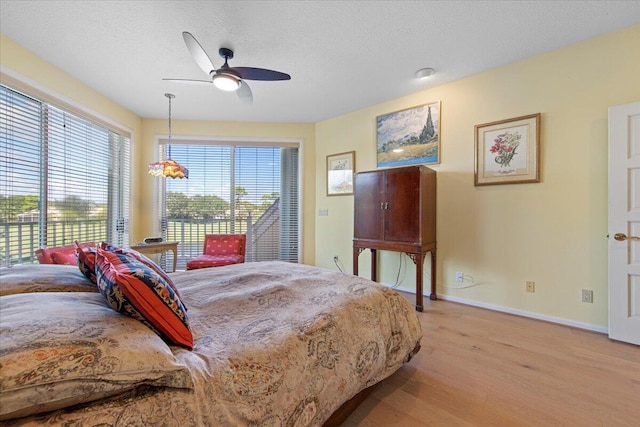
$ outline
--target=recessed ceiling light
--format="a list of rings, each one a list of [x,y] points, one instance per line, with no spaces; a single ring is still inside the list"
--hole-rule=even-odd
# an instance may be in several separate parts
[[[422,68],[415,72],[415,77],[419,79],[424,79],[430,76],[434,73],[434,69],[432,68]]]

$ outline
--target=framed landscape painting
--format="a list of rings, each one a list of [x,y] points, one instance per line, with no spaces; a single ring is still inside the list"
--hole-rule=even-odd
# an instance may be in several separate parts
[[[377,167],[391,167],[421,164],[440,164],[440,102],[434,102],[376,117],[377,137]]]
[[[327,196],[349,195],[353,195],[353,180],[355,168],[355,151],[348,152],[330,155],[327,156]]]
[[[522,183],[534,183],[540,181],[539,172],[539,142],[541,113],[483,124],[475,125],[475,159],[474,186]]]

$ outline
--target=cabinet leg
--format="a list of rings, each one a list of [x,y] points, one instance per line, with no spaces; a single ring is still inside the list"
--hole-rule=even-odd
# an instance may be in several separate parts
[[[358,276],[358,264],[360,249],[355,247],[353,249],[353,256],[352,254],[353,260],[353,274],[354,276]]]
[[[377,281],[377,250],[375,249],[370,249],[371,255],[371,280],[373,281]]]
[[[437,300],[436,287],[436,250],[432,250],[434,251],[431,251],[431,287],[430,300]]]
[[[414,260],[416,267],[416,304],[415,309],[419,312],[423,312],[423,287],[422,283],[423,271],[423,265],[424,257],[422,253],[413,254],[415,258]]]

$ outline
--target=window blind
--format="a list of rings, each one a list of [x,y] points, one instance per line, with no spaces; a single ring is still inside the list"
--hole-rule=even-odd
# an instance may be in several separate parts
[[[6,87],[0,85],[0,216],[3,246],[2,264],[7,265],[34,261],[36,248],[66,245],[76,241],[107,241],[121,245],[128,244],[127,229],[130,169],[129,139],[79,116]]]
[[[230,145],[218,145],[210,143],[188,144],[160,144],[160,158],[170,157],[189,169],[189,179],[164,179],[159,199],[160,225],[165,239],[181,241],[179,248],[178,269],[184,268],[188,260],[202,253],[204,234],[247,234],[246,262],[272,260],[298,262],[299,255],[298,180],[298,147]]]

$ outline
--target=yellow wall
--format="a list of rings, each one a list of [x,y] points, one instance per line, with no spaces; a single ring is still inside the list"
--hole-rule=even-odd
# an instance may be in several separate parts
[[[607,107],[640,99],[640,61],[633,55],[640,50],[640,25],[598,38],[316,124],[173,121],[174,136],[225,136],[259,138],[297,138],[304,141],[303,173],[303,259],[305,263],[334,268],[332,257],[337,254],[345,271],[351,272],[351,239],[353,235],[353,196],[326,197],[326,155],[355,150],[357,171],[375,169],[375,116],[433,101],[441,101],[442,163],[433,167],[438,173],[438,292],[449,297],[595,325],[607,326]],[[4,73],[8,72],[112,120],[132,131],[133,163],[132,241],[137,241],[152,232],[153,180],[146,173],[146,165],[155,155],[156,135],[166,135],[166,120],[141,119],[0,34],[0,64]],[[474,125],[538,112],[542,112],[541,159],[542,183],[483,187],[473,187]],[[388,252],[381,255],[380,276],[384,283],[395,283],[400,254]],[[413,289],[415,268],[404,254],[401,288]],[[454,290],[456,270],[473,276],[477,286]],[[580,289],[594,289],[594,304],[580,303]],[[536,281],[536,294],[524,293],[526,280]],[[361,271],[368,272],[368,253],[361,254]],[[329,216],[316,217],[319,209],[328,209]],[[430,272],[426,269],[424,280],[428,284]]]
[[[439,294],[480,305],[508,308],[512,311],[534,313],[543,317],[566,319],[574,323],[605,327],[607,323],[607,110],[609,106],[640,100],[640,29],[639,25],[584,42],[319,123],[316,127],[317,209],[328,209],[329,216],[318,216],[316,223],[316,265],[334,268],[333,256],[338,255],[346,272],[352,272],[351,239],[353,235],[353,196],[327,197],[325,188],[326,154],[356,150],[356,171],[376,169],[375,118],[379,115],[434,101],[441,101],[441,164],[431,167],[438,172],[437,223],[438,254],[436,279]],[[541,112],[541,183],[474,187],[474,125]],[[395,284],[401,256],[396,253],[383,251],[379,264],[379,279],[386,284]],[[411,291],[415,286],[415,267],[405,254],[400,287]],[[465,289],[453,289],[457,270],[473,276],[476,285]],[[370,256],[368,250],[360,255],[360,274],[368,277]],[[581,303],[582,288],[594,290],[594,304]],[[525,292],[525,281],[535,281],[535,294]],[[426,261],[424,283],[429,284],[431,274]]]
[[[251,140],[261,139],[284,140],[298,139],[302,141],[301,161],[302,169],[302,263],[313,264],[315,257],[314,231],[315,227],[314,207],[315,199],[315,124],[293,123],[220,122],[176,120],[172,119],[172,138],[177,139],[184,137],[213,137],[218,138],[231,137],[237,140],[244,138]],[[167,120],[144,119],[142,134],[143,147],[137,169],[144,172],[136,174],[136,181],[141,194],[145,196],[133,202],[133,209],[139,212],[140,218],[153,218],[155,186],[158,179],[151,176],[146,173],[148,163],[157,157],[157,141],[159,136],[166,137],[168,130]],[[139,241],[153,232],[153,223],[149,221],[141,221],[132,235],[133,241]]]
[[[30,89],[34,88],[44,92],[48,95],[74,107],[84,110],[97,117],[117,124],[131,133],[131,141],[133,149],[132,158],[134,165],[138,160],[138,150],[141,138],[141,120],[138,116],[70,76],[51,64],[45,61],[0,33],[0,70],[3,74],[1,81],[11,87],[15,87],[13,80],[6,77],[16,77],[22,83]],[[131,218],[134,224],[140,220],[136,211],[131,211]],[[134,186],[131,190],[134,201],[140,195]],[[26,93],[38,96],[32,89]]]
[[[0,36],[0,63],[3,76],[15,77],[27,86],[33,87],[66,102],[130,130],[132,134],[132,167],[133,165],[130,240],[136,242],[153,233],[154,184],[158,181],[147,174],[147,164],[156,158],[157,135],[165,136],[168,131],[166,120],[142,119],[134,114],[45,61],[1,34]],[[315,195],[315,125],[311,123],[307,124],[226,122],[205,122],[172,120],[172,133],[177,136],[195,136],[247,138],[298,139],[302,141],[303,147],[301,161],[303,169],[302,183],[303,187],[302,208],[303,219],[302,242],[302,262],[312,264],[315,257],[314,229],[315,225],[314,211]],[[3,78],[3,83],[13,83],[13,79]]]

